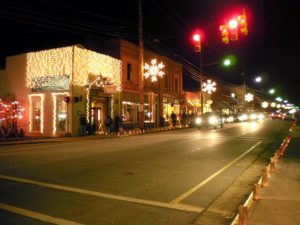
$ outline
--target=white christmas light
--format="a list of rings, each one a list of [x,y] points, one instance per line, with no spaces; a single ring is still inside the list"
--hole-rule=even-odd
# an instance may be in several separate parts
[[[203,93],[204,92],[210,94],[211,94],[211,93],[216,91],[216,82],[211,80],[207,80],[207,82],[204,82],[202,86]]]
[[[158,65],[156,59],[152,59],[154,60],[151,60],[151,65],[150,65],[146,63],[145,64],[144,68],[146,72],[144,74],[145,78],[151,77],[151,81],[157,81],[157,77],[163,77],[164,73],[165,74],[162,70],[164,67],[164,65],[161,61]]]
[[[249,93],[248,92],[245,96],[245,101],[249,102],[253,101],[254,97],[253,94]]]
[[[121,78],[121,61],[112,57],[95,52],[76,46],[71,46],[67,47],[59,48],[36,52],[27,53],[26,78],[26,87],[32,88],[51,87],[65,87],[71,84],[79,86],[83,86],[89,84],[89,75],[99,75],[100,71],[116,88],[116,90],[120,90]]]

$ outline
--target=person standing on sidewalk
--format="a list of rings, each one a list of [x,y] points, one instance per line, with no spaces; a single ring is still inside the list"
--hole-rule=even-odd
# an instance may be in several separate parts
[[[120,124],[121,120],[119,115],[116,115],[114,119],[114,131],[117,133],[115,134],[119,136],[119,132]]]
[[[110,115],[108,115],[105,120],[106,134],[106,135],[110,135],[111,131],[111,127],[113,123],[113,121]]]
[[[175,115],[174,110],[171,115],[172,127],[175,128],[177,119],[176,113]]]

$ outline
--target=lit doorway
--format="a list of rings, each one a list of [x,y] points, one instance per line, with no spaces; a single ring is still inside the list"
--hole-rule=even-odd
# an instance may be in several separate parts
[[[104,133],[104,126],[105,114],[104,116],[105,109],[104,104],[100,102],[93,101],[92,103],[91,112],[91,124],[94,129],[94,130],[96,134],[103,133]]]

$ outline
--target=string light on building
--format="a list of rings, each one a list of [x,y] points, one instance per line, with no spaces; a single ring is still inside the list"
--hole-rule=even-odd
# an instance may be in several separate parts
[[[83,86],[89,83],[89,79],[90,75],[97,75],[101,71],[115,86],[118,91],[120,89],[121,79],[121,61],[112,57],[85,49],[77,46],[66,47],[53,49],[42,51],[27,53],[26,76],[26,87],[32,88],[51,87],[55,86],[64,87],[71,84],[79,86]]]
[[[165,67],[163,63],[161,61],[158,65],[156,59],[152,59],[154,60],[151,60],[151,65],[150,65],[146,63],[144,67],[145,71],[144,75],[146,79],[150,77],[152,82],[157,81],[157,77],[161,77],[162,78],[165,73],[161,70]]]
[[[216,82],[209,79],[208,81],[207,79],[207,81],[203,83],[202,88],[203,92],[210,94],[213,94],[211,93],[216,91]]]
[[[262,108],[268,108],[269,107],[269,103],[265,101],[263,102],[262,103]]]
[[[249,102],[253,101],[254,97],[253,94],[249,93],[248,92],[245,96],[245,101]]]

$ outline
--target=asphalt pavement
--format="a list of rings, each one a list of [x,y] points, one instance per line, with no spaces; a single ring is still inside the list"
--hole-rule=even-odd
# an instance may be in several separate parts
[[[5,225],[21,225],[25,224],[38,225],[51,223],[65,225],[71,224],[127,225],[186,225],[190,224],[213,225],[229,224],[232,220],[238,206],[243,199],[251,190],[251,186],[261,171],[262,165],[286,134],[291,124],[283,121],[266,121],[262,123],[245,123],[229,125],[222,129],[184,129],[136,136],[105,138],[95,136],[89,137],[52,139],[29,144],[7,144],[0,146],[0,221],[5,221]]]

